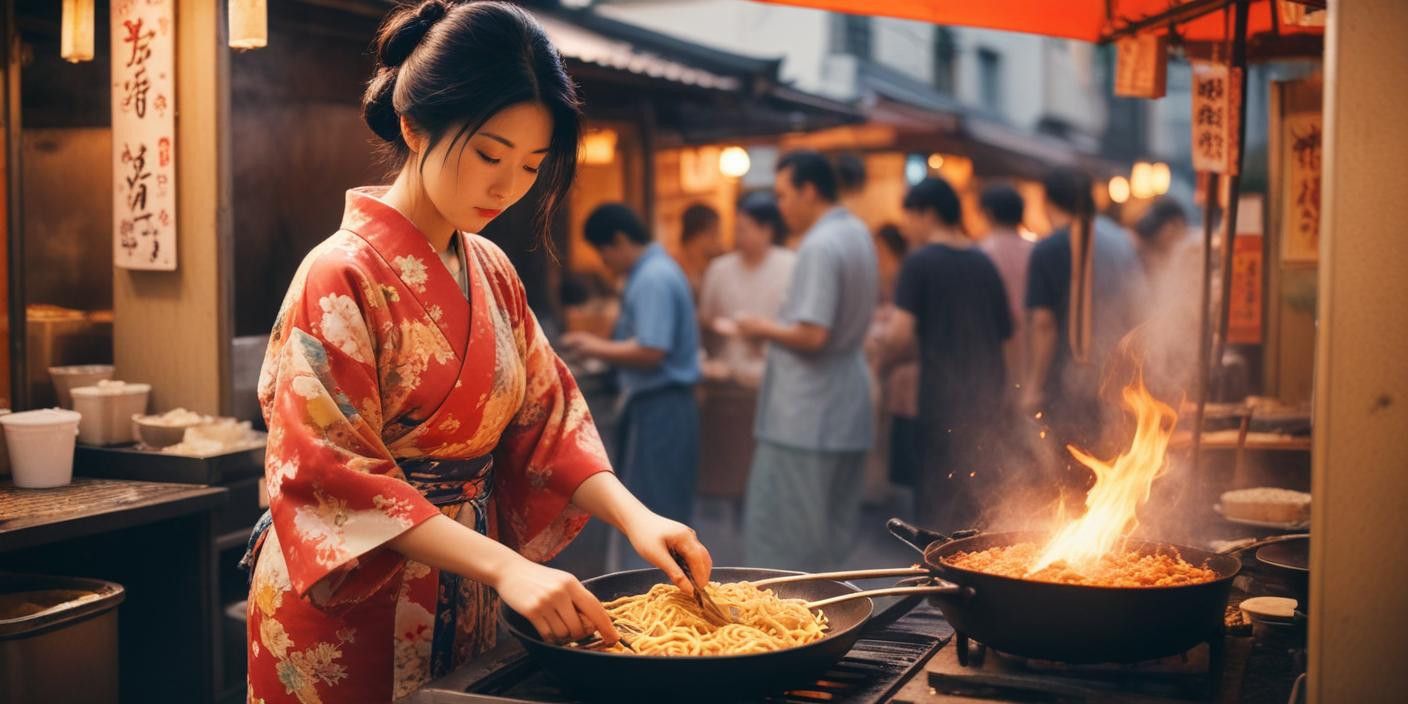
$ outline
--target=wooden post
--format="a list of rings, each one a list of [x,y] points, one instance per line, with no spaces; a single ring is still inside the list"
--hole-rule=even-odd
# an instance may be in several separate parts
[[[230,188],[228,150],[222,147],[228,128],[228,51],[222,38],[224,4],[198,0],[176,1],[176,104],[178,224],[178,268],[175,272],[114,271],[114,361],[122,380],[152,383],[153,410],[162,411],[180,406],[202,413],[225,413],[231,402],[230,382],[229,217]]]
[[[1402,303],[1408,299],[1408,242],[1400,225],[1408,220],[1408,172],[1401,157],[1408,152],[1408,93],[1401,88],[1408,64],[1402,29],[1408,25],[1408,4],[1397,0],[1330,2],[1325,49],[1323,170],[1312,464],[1312,525],[1309,621],[1309,702],[1318,703],[1408,701],[1408,668],[1403,667],[1404,634],[1408,632],[1408,602],[1403,593],[1408,577],[1408,529],[1408,363],[1408,318]]]

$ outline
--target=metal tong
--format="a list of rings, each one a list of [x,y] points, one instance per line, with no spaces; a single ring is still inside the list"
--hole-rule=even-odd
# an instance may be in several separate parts
[[[698,585],[685,558],[677,552],[672,550],[670,554],[676,563],[682,570],[692,587],[694,599],[706,619],[718,626],[728,625],[737,621],[731,614],[718,606],[704,588]]]

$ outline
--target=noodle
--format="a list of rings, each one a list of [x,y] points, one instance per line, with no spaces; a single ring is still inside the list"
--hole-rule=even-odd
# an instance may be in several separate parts
[[[1012,546],[996,547],[974,552],[959,552],[942,559],[944,563],[960,568],[1002,576],[1037,581],[1092,586],[1127,587],[1178,586],[1213,581],[1217,576],[1213,570],[1192,565],[1177,554],[1122,552],[1104,556],[1090,571],[1078,571],[1060,561],[1030,575],[1028,571],[1039,555],[1039,547],[1032,543],[1020,543]]]
[[[827,628],[825,615],[811,612],[802,599],[781,599],[770,590],[760,590],[746,581],[725,584],[709,583],[708,593],[724,612],[733,614],[738,622],[719,627],[705,619],[693,599],[672,585],[656,584],[647,594],[622,597],[604,604],[613,621],[641,633],[626,635],[635,654],[681,656],[719,656],[769,652],[799,646],[822,638]],[[605,651],[616,653],[632,653],[618,644]]]

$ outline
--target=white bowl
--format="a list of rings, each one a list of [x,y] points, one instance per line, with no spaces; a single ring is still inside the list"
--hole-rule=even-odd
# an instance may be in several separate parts
[[[132,424],[136,427],[136,433],[141,442],[149,447],[158,449],[177,444],[183,441],[187,429],[204,424],[207,420],[203,419],[184,423],[174,423],[164,420],[159,416],[148,416],[141,414],[136,414],[131,417]]]

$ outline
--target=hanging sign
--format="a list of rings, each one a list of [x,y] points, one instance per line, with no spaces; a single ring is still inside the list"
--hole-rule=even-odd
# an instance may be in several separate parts
[[[1166,91],[1167,42],[1164,35],[1145,34],[1121,39],[1116,44],[1115,94],[1119,96],[1154,99],[1163,97]]]
[[[120,268],[154,270],[176,270],[176,184],[174,110],[174,27],[173,0],[114,0],[111,11],[112,116],[114,204],[114,264]]]
[[[1261,344],[1263,340],[1263,296],[1264,268],[1263,219],[1262,215],[1263,199],[1262,195],[1247,195],[1240,198],[1238,210],[1237,234],[1234,244],[1228,326],[1228,342],[1234,344]]]
[[[1192,156],[1195,170],[1227,174],[1236,174],[1239,148],[1238,141],[1237,109],[1241,100],[1240,70],[1219,63],[1193,62],[1192,117]]]
[[[1322,115],[1318,112],[1300,112],[1285,115],[1281,123],[1282,162],[1286,165],[1285,189],[1281,201],[1283,249],[1282,256],[1284,262],[1295,264],[1314,263],[1318,260],[1321,186]]]

